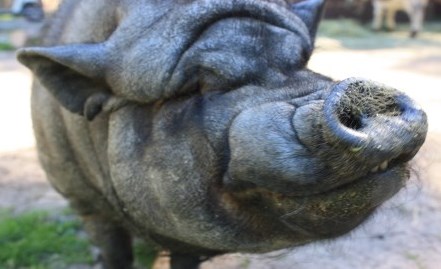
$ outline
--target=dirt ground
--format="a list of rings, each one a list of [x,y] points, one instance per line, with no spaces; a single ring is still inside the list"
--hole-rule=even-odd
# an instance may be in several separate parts
[[[348,49],[346,43],[334,39],[320,38],[317,44],[317,49],[310,63],[311,69],[328,75],[336,79],[341,79],[352,76],[369,78],[388,84],[406,92],[417,101],[428,113],[430,125],[428,139],[416,159],[414,175],[406,188],[383,206],[372,219],[355,231],[339,239],[266,255],[225,255],[204,263],[202,269],[237,269],[241,268],[260,269],[314,269],[318,268],[335,269],[359,268],[364,269],[441,269],[441,119],[441,66],[441,33],[422,34],[418,41],[406,41],[404,45],[394,48],[378,46],[374,48]],[[10,208],[17,212],[21,212],[35,209],[58,210],[66,207],[66,202],[50,188],[37,161],[30,118],[29,103],[31,77],[28,71],[15,62],[13,53],[2,52],[0,56],[0,196],[0,208]],[[88,269],[87,265],[74,267]]]

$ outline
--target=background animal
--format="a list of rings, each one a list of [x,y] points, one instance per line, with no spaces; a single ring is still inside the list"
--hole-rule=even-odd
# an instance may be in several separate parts
[[[424,19],[424,14],[429,0],[373,0],[373,13],[374,11],[373,26],[372,24],[373,29],[378,30],[382,27],[383,19],[385,19],[387,29],[391,30],[395,29],[395,16],[398,11],[406,11],[409,17],[410,21],[410,36],[415,37],[422,30]]]

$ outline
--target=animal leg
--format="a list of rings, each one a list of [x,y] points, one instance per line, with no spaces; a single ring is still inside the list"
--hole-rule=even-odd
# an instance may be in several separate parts
[[[133,258],[131,236],[124,228],[108,219],[100,216],[91,215],[93,216],[82,216],[83,223],[85,228],[93,243],[99,247],[101,252],[100,253],[103,263],[105,269],[128,269],[132,268]]]
[[[420,31],[421,31],[423,26],[424,16],[425,7],[423,5],[419,5],[414,8],[413,12],[409,14],[411,25],[411,29],[410,36],[411,38],[415,38]]]
[[[379,1],[375,1],[373,7],[373,17],[372,28],[377,31],[378,31],[381,29],[384,15],[384,6],[380,3],[377,2]]]
[[[386,26],[387,30],[391,31],[395,29],[396,27],[395,17],[397,12],[397,10],[393,8],[389,8],[386,12]]]

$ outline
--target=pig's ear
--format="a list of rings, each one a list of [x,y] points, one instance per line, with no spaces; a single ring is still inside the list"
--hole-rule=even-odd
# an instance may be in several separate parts
[[[310,35],[314,39],[316,34],[319,23],[321,18],[325,3],[325,0],[306,0],[292,4],[292,10],[305,24],[308,28]]]
[[[43,47],[25,48],[18,51],[17,56],[18,60],[30,69],[38,79],[41,84],[46,87],[62,106],[74,113],[86,116],[89,119],[93,119],[101,110],[102,104],[110,94],[108,88],[105,83],[104,79],[106,52],[104,45],[100,44],[74,44],[52,47]]]

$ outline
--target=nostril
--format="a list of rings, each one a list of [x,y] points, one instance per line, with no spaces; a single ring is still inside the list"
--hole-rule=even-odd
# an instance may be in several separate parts
[[[351,147],[359,148],[367,145],[369,138],[369,127],[373,119],[377,119],[381,116],[392,117],[401,117],[407,107],[403,105],[406,101],[400,100],[400,93],[394,89],[368,80],[354,78],[350,78],[342,81],[335,85],[332,89],[324,104],[324,120],[323,124],[325,135],[331,141]]]
[[[379,115],[391,116],[392,117],[401,115],[402,109],[395,99],[396,91],[386,87],[382,87],[369,81],[360,80],[356,80],[346,84],[338,100],[335,104],[335,112],[341,124],[353,130],[358,130],[363,127],[363,123],[364,119],[378,116]]]
[[[362,124],[362,119],[360,115],[357,115],[353,113],[354,112],[349,109],[347,109],[345,108],[338,112],[338,118],[341,124],[351,129],[356,130],[360,129],[363,125]]]

